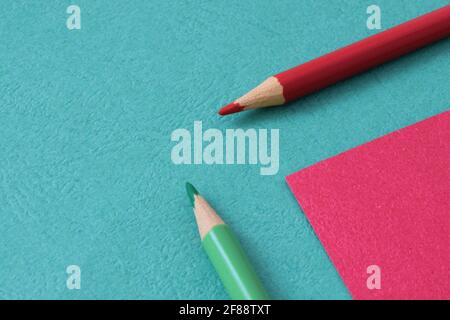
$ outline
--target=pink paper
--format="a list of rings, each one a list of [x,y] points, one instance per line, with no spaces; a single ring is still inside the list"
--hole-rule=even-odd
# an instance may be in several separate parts
[[[286,177],[288,184],[354,299],[450,299],[450,110],[385,136],[302,170]],[[371,265],[379,266],[380,278],[370,278],[369,286],[366,279],[376,275],[372,269],[366,270]],[[373,288],[374,283],[380,283],[381,289]]]

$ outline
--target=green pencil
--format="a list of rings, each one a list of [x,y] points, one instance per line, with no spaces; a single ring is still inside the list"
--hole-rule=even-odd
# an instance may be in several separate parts
[[[214,210],[190,183],[186,183],[186,188],[193,207],[203,246],[216,270],[230,297],[235,300],[266,300],[270,299],[256,273],[251,265],[238,240],[230,229],[217,214]]]

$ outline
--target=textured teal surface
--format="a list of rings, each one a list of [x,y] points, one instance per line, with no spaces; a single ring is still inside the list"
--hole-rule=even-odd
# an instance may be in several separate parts
[[[1,1],[0,8],[0,298],[112,298],[207,299],[227,297],[202,248],[185,189],[185,181],[191,181],[216,208],[239,236],[272,297],[279,299],[312,299],[349,298],[347,291],[284,181],[285,175],[390,132],[448,109],[450,100],[450,40],[445,41],[297,102],[288,107],[243,114],[234,117],[218,118],[216,110],[272,74],[374,33],[366,28],[366,8],[374,1],[340,0],[268,1],[182,1],[16,1]],[[194,120],[202,120],[204,128],[280,128],[280,170],[277,176],[260,176],[257,166],[176,166],[172,164],[170,133],[177,128],[192,129]],[[447,4],[448,0],[377,0],[382,9],[383,29]],[[66,7],[73,2],[82,8],[82,30],[69,31],[66,27]],[[67,290],[65,268],[73,263],[81,267],[81,290]]]

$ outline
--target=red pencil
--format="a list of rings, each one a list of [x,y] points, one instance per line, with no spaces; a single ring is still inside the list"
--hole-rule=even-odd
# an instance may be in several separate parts
[[[271,77],[243,96],[220,110],[218,114],[223,115],[235,113],[247,110],[279,105],[292,101],[348,78],[437,41],[450,36],[450,5],[447,6],[360,41]]]

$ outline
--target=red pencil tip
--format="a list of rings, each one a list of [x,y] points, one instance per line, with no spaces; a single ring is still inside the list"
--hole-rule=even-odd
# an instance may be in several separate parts
[[[219,114],[223,116],[226,115],[240,112],[244,110],[244,107],[243,107],[238,103],[236,101],[225,106],[219,110]]]

